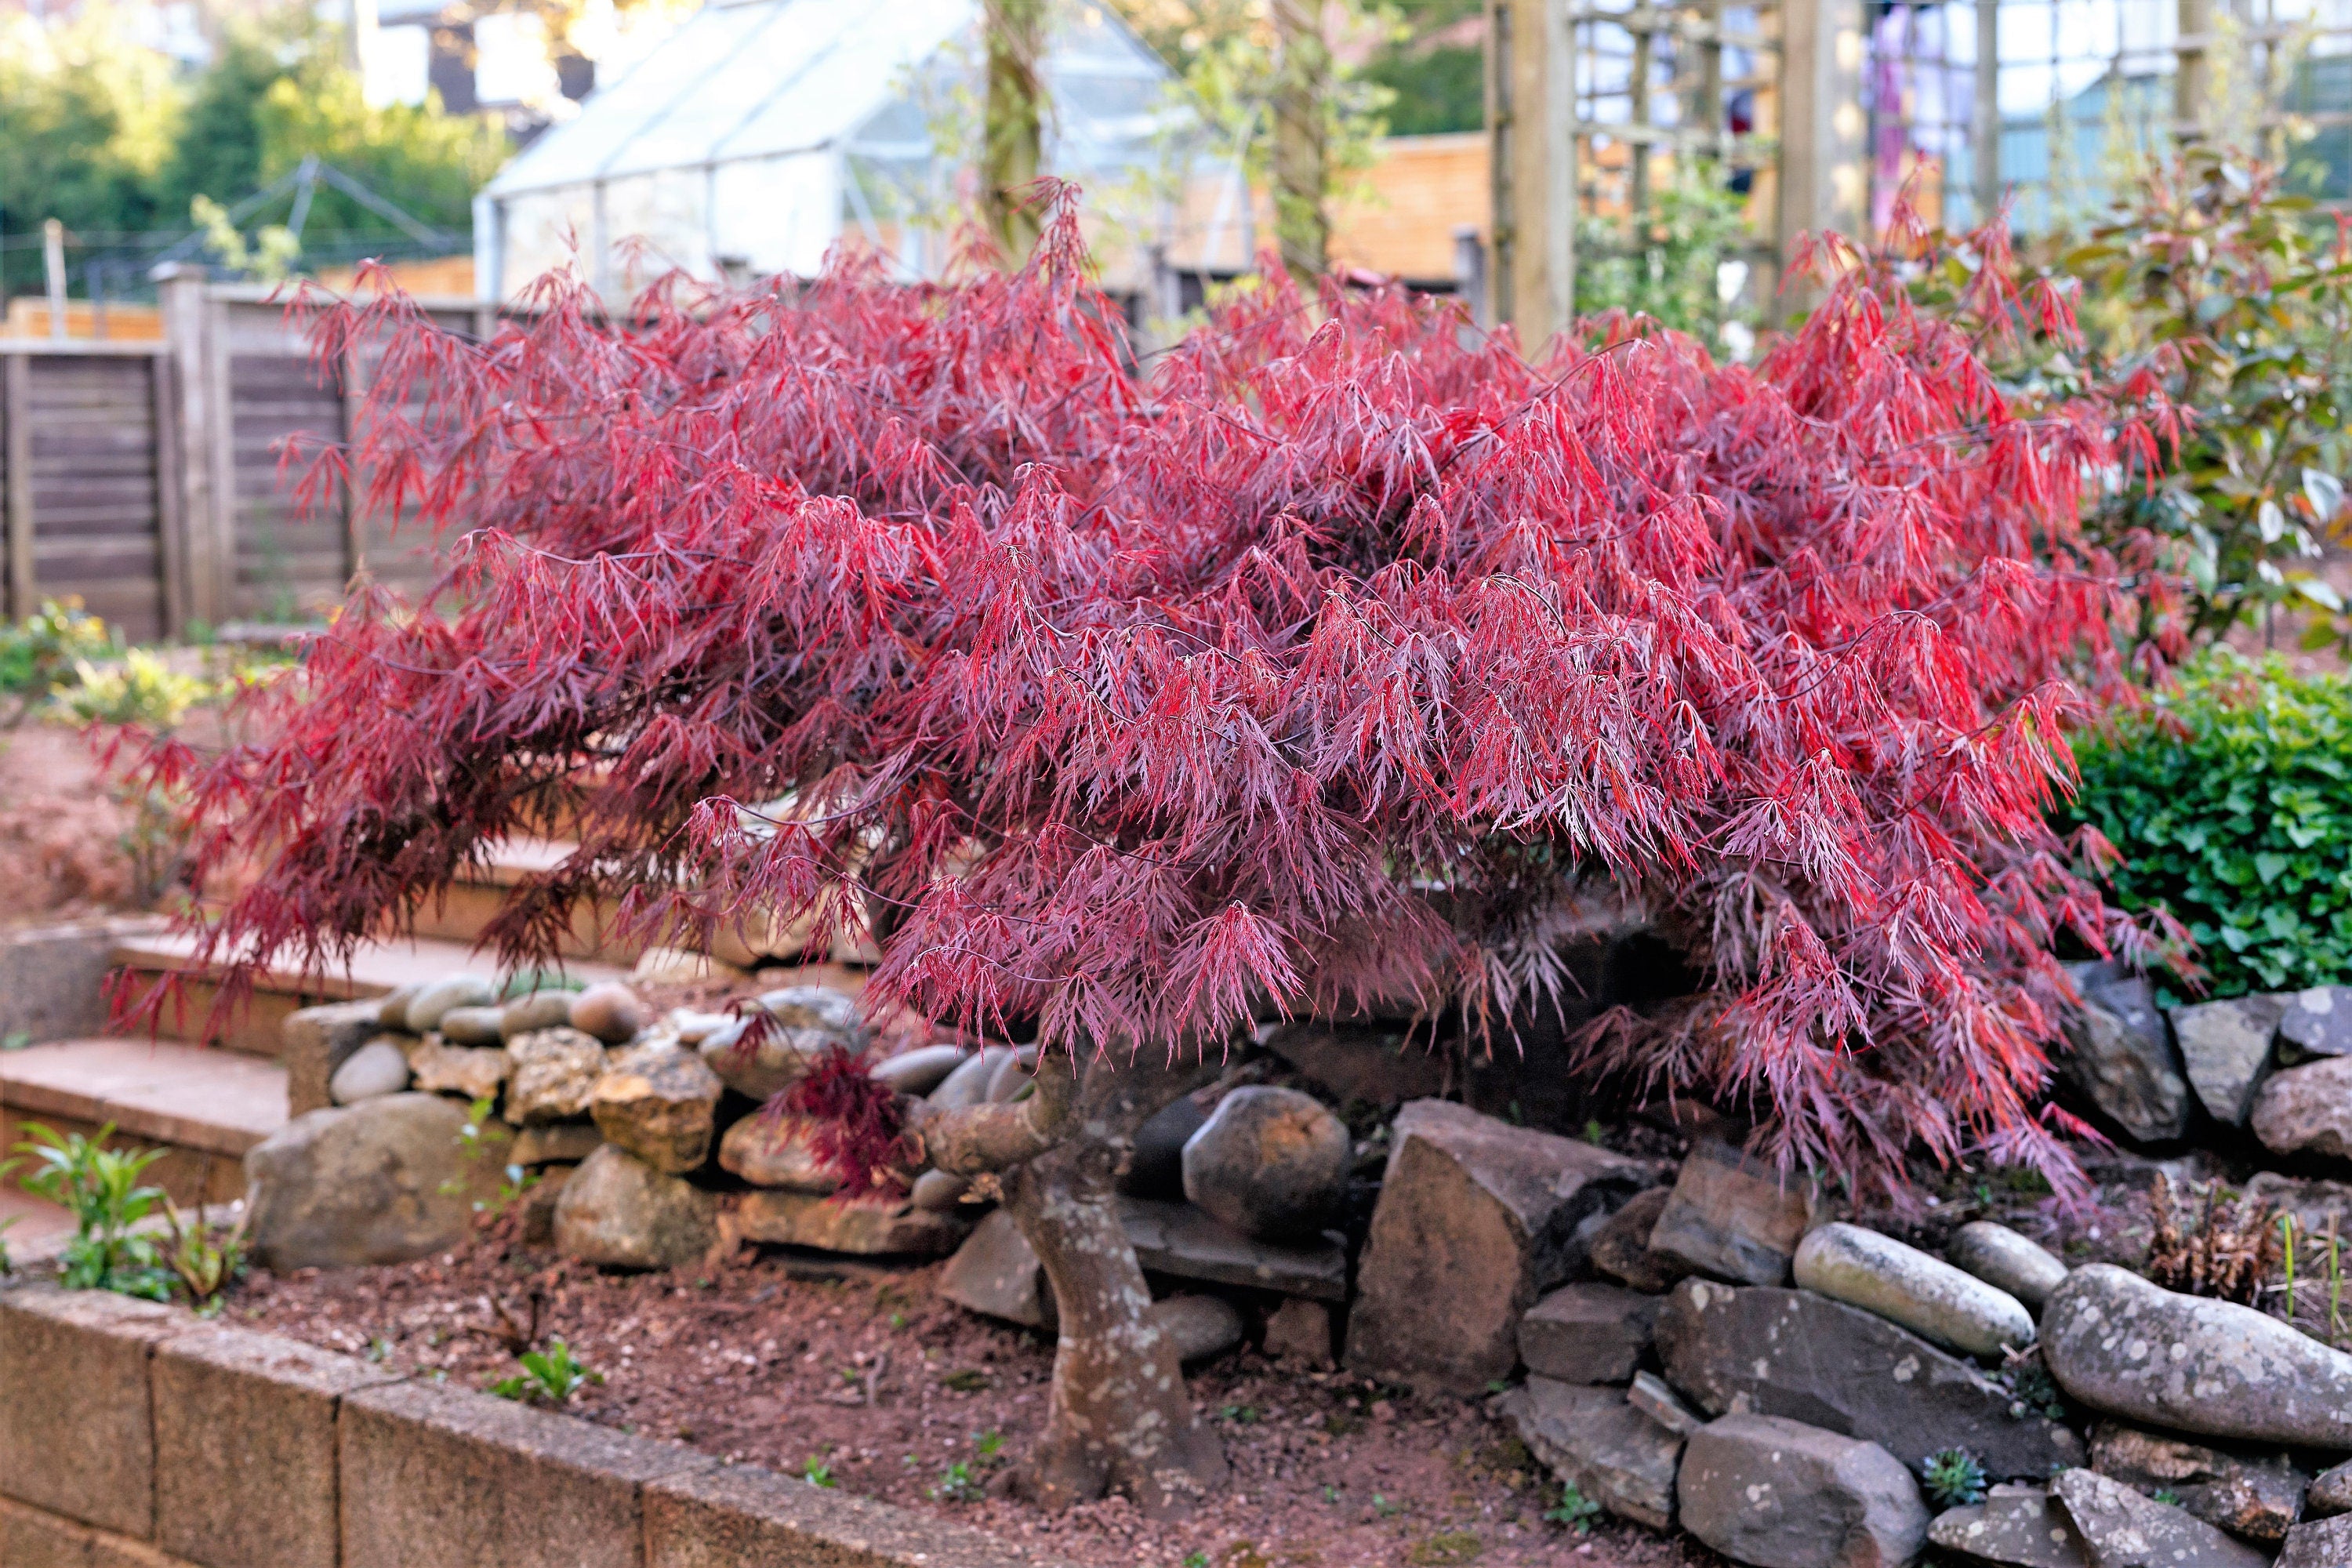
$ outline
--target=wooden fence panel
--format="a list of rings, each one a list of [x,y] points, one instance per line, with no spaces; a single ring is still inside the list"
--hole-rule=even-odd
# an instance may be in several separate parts
[[[164,634],[171,619],[169,472],[163,462],[158,379],[170,374],[161,353],[12,350],[5,353],[7,433],[0,447],[10,517],[9,609],[27,615],[44,599],[76,598],[136,641]]]

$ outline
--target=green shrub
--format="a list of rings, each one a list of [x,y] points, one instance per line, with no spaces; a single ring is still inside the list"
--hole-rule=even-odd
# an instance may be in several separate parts
[[[86,612],[77,597],[61,601],[45,600],[37,614],[13,625],[0,621],[0,692],[13,697],[5,721],[11,726],[18,723],[56,689],[70,684],[77,667],[89,659],[107,657],[113,649],[111,635],[101,619]]]
[[[2189,671],[2180,692],[2158,698],[2147,710],[2120,717],[2107,733],[2077,743],[2083,785],[2063,826],[2086,822],[2108,838],[2122,856],[2111,877],[2116,900],[2128,911],[2167,908],[2198,943],[2216,997],[2352,981],[2352,681],[2332,677],[2293,679],[2276,659],[2258,665],[2219,652]]]

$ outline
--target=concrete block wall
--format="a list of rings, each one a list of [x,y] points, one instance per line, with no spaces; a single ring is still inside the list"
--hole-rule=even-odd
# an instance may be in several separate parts
[[[464,1389],[409,1378],[273,1335],[199,1321],[178,1308],[27,1281],[0,1286],[0,1568],[978,1568],[1046,1567],[1022,1547],[964,1528]]]

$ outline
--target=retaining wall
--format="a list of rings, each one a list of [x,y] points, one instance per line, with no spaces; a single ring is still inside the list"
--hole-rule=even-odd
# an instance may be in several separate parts
[[[952,1524],[485,1394],[399,1374],[277,1336],[200,1321],[180,1309],[28,1281],[0,1286],[0,1568],[1045,1568],[1023,1548]]]

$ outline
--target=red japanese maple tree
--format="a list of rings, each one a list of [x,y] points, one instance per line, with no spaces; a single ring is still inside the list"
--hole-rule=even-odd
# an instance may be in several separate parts
[[[396,295],[319,319],[321,356],[383,343],[352,472],[371,500],[454,535],[447,579],[420,614],[363,583],[268,710],[269,739],[210,759],[155,753],[191,790],[198,874],[248,855],[268,868],[205,933],[215,955],[324,963],[409,916],[503,835],[569,824],[577,852],[515,891],[490,935],[511,960],[545,959],[581,899],[617,899],[646,932],[866,907],[882,947],[871,992],[982,1029],[1020,1022],[1066,1058],[1033,1100],[921,1128],[943,1168],[1003,1171],[1004,1199],[1049,1268],[1065,1334],[1037,1487],[1050,1500],[1119,1488],[1160,1503],[1218,1474],[1108,1201],[1123,1141],[1261,1015],[1457,1005],[1507,1029],[1561,980],[1553,939],[1580,890],[1604,885],[1677,937],[1709,985],[1701,997],[1589,1040],[1591,1066],[1750,1107],[1780,1159],[1898,1184],[1906,1157],[1986,1156],[2076,1179],[2042,1096],[2064,984],[2049,950],[2062,926],[2095,949],[2137,941],[2043,824],[2083,686],[2119,681],[2117,570],[2077,533],[2078,501],[2126,429],[2091,402],[2013,416],[1958,330],[1918,313],[1883,268],[1855,267],[1755,369],[1716,364],[1687,341],[1630,332],[1533,363],[1446,306],[1381,291],[1306,299],[1271,277],[1138,374],[1064,204],[1028,268],[911,287],[848,258],[807,288],[719,298],[666,283],[616,331],[577,279],[544,279],[527,320],[480,343],[433,329]]]

